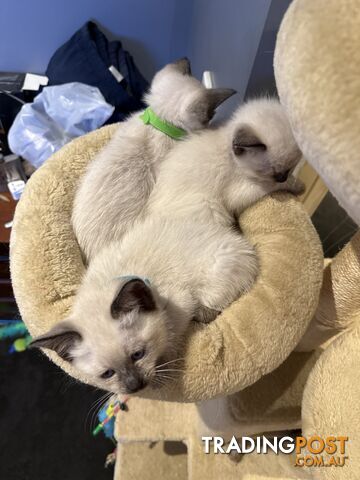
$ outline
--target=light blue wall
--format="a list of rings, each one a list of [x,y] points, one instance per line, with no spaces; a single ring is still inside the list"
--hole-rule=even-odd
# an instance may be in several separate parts
[[[147,78],[151,78],[155,71],[170,60],[187,54],[191,60],[194,73],[199,77],[205,68],[214,71],[216,85],[237,88],[239,96],[227,105],[226,112],[243,97],[271,1],[267,0],[63,0],[0,0],[0,71],[31,71],[35,73],[44,72],[52,53],[84,23],[90,19],[96,20],[111,37],[120,37],[125,47],[133,54],[138,65]]]
[[[181,22],[178,4],[190,5],[192,0],[4,0],[0,0],[0,71],[31,71],[35,73],[44,72],[52,53],[89,19],[94,19],[112,33],[124,39],[124,46],[131,51],[143,73],[150,78],[156,70],[170,60],[173,44],[175,13],[179,16],[179,25]],[[180,50],[178,44],[175,50]]]
[[[189,45],[189,56],[192,61],[193,72],[198,76],[205,70],[213,70],[215,86],[223,86],[235,88],[239,94],[227,101],[221,110],[223,114],[229,114],[244,96],[248,80],[258,47],[271,2],[271,0],[195,0],[194,7],[192,24],[191,41]]]

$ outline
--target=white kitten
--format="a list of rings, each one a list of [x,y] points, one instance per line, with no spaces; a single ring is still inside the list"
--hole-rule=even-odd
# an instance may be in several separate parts
[[[121,123],[109,144],[99,153],[89,166],[76,193],[73,210],[72,223],[80,247],[88,261],[103,247],[113,240],[118,239],[128,230],[136,218],[141,214],[156,180],[158,169],[165,156],[178,141],[142,121],[138,112],[134,114],[125,122]],[[161,119],[187,132],[198,130],[205,128],[214,114],[216,109],[222,102],[235,93],[233,89],[207,89],[190,74],[190,65],[188,59],[182,59],[172,64],[169,64],[156,74],[151,85],[150,91],[145,97],[145,101]]]
[[[149,216],[160,214],[175,218],[196,218],[200,221],[226,227],[236,222],[239,214],[245,209],[267,194],[279,190],[288,190],[300,194],[303,189],[302,183],[291,178],[290,174],[300,159],[301,153],[294,139],[289,122],[279,102],[273,99],[264,98],[251,101],[239,107],[228,123],[215,131],[207,131],[193,136],[186,142],[173,149],[161,166],[157,183],[149,199],[148,212]],[[226,397],[208,400],[197,405],[203,422],[210,431],[224,432],[235,427],[230,416]],[[241,259],[242,253],[239,249],[237,260]]]
[[[90,264],[76,297],[70,317],[45,335],[34,340],[33,346],[53,349],[63,358],[88,375],[94,385],[116,393],[134,393],[146,387],[155,388],[168,381],[178,366],[174,362],[179,341],[192,319],[208,320],[213,318],[233,301],[250,288],[257,270],[257,260],[253,250],[238,233],[228,228],[194,222],[178,222],[170,219],[152,218],[138,224],[119,242],[115,242],[101,251]]]
[[[250,101],[239,107],[231,119],[223,126],[216,130],[209,130],[193,135],[186,141],[175,147],[168,155],[159,170],[158,179],[148,202],[148,215],[160,214],[180,218],[189,218],[194,217],[205,222],[214,222],[227,226],[234,223],[241,212],[267,194],[279,190],[287,190],[297,194],[303,192],[303,184],[289,175],[300,159],[301,153],[294,139],[289,122],[281,105],[276,99],[262,98]]]

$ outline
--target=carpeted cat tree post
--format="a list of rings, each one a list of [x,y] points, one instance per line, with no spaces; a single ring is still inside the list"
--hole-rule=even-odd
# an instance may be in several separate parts
[[[184,372],[172,383],[149,398],[130,399],[129,412],[119,412],[116,433],[119,443],[115,480],[144,479],[246,479],[333,478],[360,479],[359,441],[360,369],[359,237],[355,237],[326,269],[321,291],[323,259],[319,240],[302,206],[291,195],[277,194],[263,200],[243,214],[239,220],[244,233],[256,245],[261,265],[261,273],[252,291],[235,302],[210,325],[192,325],[184,345]],[[276,75],[280,96],[294,128],[295,135],[306,158],[317,170],[353,218],[359,222],[359,198],[360,166],[357,153],[360,140],[358,133],[360,81],[360,55],[357,49],[360,19],[360,0],[295,0],[284,18],[276,49]],[[112,135],[115,127],[107,127],[70,143],[56,154],[31,178],[16,211],[11,241],[11,268],[14,291],[23,318],[33,335],[39,335],[64,318],[68,312],[85,268],[70,223],[72,204],[77,183],[87,164]],[[244,455],[239,463],[232,462],[226,455],[205,455],[199,437],[205,426],[200,422],[193,402],[209,399],[219,395],[227,395],[227,414],[237,434],[253,434],[302,426],[304,435],[347,435],[351,439],[347,453],[351,461],[343,468],[303,469],[293,468],[293,459],[285,455]],[[187,454],[171,455],[167,453],[169,440],[182,440],[187,446]],[[69,374],[85,382],[89,381],[54,354],[45,352]],[[293,352],[303,336],[299,349],[308,351]]]

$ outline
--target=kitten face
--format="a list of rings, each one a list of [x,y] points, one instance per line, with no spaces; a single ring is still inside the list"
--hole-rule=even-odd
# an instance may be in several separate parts
[[[228,98],[237,92],[232,89],[221,88],[207,89],[196,79],[191,74],[189,59],[184,58],[166,66],[156,74],[152,82],[150,91],[145,98],[146,103],[152,108],[159,117],[189,132],[198,130],[206,127],[214,115],[217,107]]]
[[[285,182],[301,158],[301,153],[294,139],[290,125],[280,104],[276,99],[264,99],[254,100],[240,107],[231,121],[231,150],[235,163],[240,163],[243,168],[251,171],[262,180],[275,183],[281,183]]]
[[[54,350],[65,360],[70,362],[78,369],[91,378],[93,384],[109,391],[120,394],[133,394],[147,387],[157,388],[161,383],[158,370],[170,357],[173,341],[167,312],[163,304],[151,287],[139,278],[134,278],[123,284],[118,292],[102,293],[89,304],[89,298],[80,294],[75,311],[77,315],[76,319],[60,323],[49,332],[33,341],[31,346],[48,348]]]

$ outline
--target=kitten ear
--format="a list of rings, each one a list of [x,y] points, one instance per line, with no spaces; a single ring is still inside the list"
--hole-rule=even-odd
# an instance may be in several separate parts
[[[205,90],[206,94],[206,98],[209,106],[215,110],[216,108],[226,100],[238,92],[234,89],[228,88],[210,88],[212,89],[207,89]]]
[[[217,107],[230,97],[236,93],[236,90],[227,88],[215,88],[211,89],[204,89],[201,97],[196,100],[193,104],[191,108],[196,115],[200,122],[204,125],[208,124],[214,115]]]
[[[191,75],[191,67],[189,59],[187,57],[183,57],[176,61],[171,64],[170,65],[174,67],[178,72],[184,75]]]
[[[152,311],[156,309],[156,304],[150,287],[140,278],[134,278],[125,283],[113,301],[110,308],[111,316],[115,319],[117,319],[121,313],[127,313],[135,309],[139,309],[141,311]]]
[[[82,340],[80,333],[78,332],[70,322],[65,321],[58,324],[47,333],[34,339],[30,344],[30,348],[46,348],[55,351],[60,357],[69,362],[73,360],[71,353],[76,343]]]
[[[232,147],[234,154],[238,156],[242,155],[247,152],[254,152],[264,151],[267,149],[266,145],[262,142],[254,131],[250,126],[246,125],[240,125],[233,136]]]

